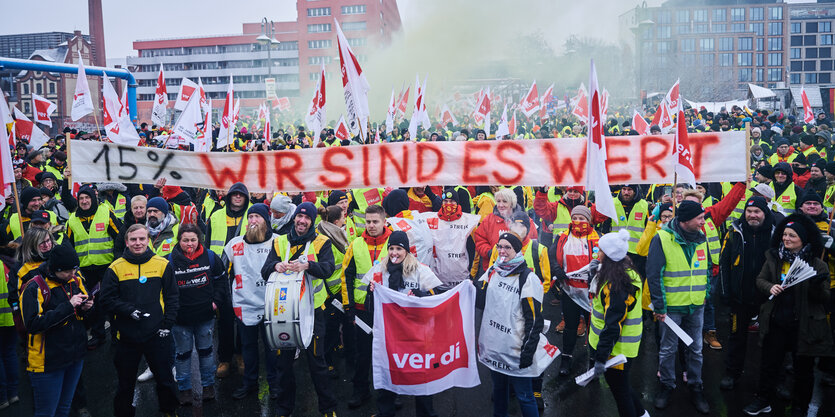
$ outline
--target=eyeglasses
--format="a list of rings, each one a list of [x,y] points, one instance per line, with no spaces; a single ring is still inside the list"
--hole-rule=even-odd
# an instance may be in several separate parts
[[[38,243],[38,246],[52,245],[52,241],[50,240],[45,240],[43,241]]]
[[[497,245],[496,248],[500,250],[512,250],[513,248],[512,246],[508,245]]]

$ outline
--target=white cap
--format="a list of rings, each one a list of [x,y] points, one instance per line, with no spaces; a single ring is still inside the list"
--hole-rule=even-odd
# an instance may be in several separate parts
[[[767,199],[767,201],[772,201],[775,197],[775,191],[768,185],[763,183],[759,183],[752,189]]]
[[[606,234],[599,239],[598,244],[601,251],[605,253],[606,257],[616,262],[620,261],[626,256],[628,249],[628,244],[629,234],[625,229],[621,229],[616,233],[610,233]]]

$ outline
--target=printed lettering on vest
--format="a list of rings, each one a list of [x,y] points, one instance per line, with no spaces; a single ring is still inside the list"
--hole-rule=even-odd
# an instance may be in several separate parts
[[[707,260],[705,251],[702,249],[700,249],[696,251],[698,261],[703,261]]]
[[[97,232],[101,232],[105,230],[105,224],[103,223],[96,223],[95,226]]]
[[[379,191],[375,188],[373,188],[364,192],[363,195],[365,197],[366,201],[369,206],[374,205],[381,202],[380,195]]]

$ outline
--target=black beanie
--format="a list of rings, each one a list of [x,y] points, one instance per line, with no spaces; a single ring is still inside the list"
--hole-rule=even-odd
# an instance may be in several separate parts
[[[789,228],[795,231],[803,243],[804,244],[808,243],[808,236],[807,231],[803,224],[793,221],[787,222],[785,228]]]
[[[764,197],[760,196],[751,196],[745,204],[745,207],[756,207],[763,211],[766,215],[770,210],[767,202]]]
[[[391,233],[388,239],[388,247],[394,246],[398,246],[404,249],[408,252],[410,252],[410,244],[408,236],[405,232],[397,230]]]
[[[383,200],[382,205],[388,217],[393,217],[405,210],[409,209],[410,202],[406,191],[399,189],[393,189]]]
[[[813,190],[809,190],[797,198],[796,203],[796,209],[800,209],[805,202],[810,201],[815,201],[822,204],[823,200],[819,194]]]
[[[247,216],[250,214],[256,214],[261,216],[265,221],[268,226],[271,219],[269,209],[269,207],[262,203],[257,203],[250,206],[247,212]]]
[[[823,173],[825,170],[827,162],[823,159],[819,159],[811,166],[816,167]]]
[[[20,193],[20,200],[21,210],[25,210],[31,200],[35,198],[40,198],[41,194],[39,189],[32,187],[25,187]]]
[[[773,169],[771,165],[764,165],[758,168],[757,167],[757,172],[763,176],[769,179],[773,180],[774,174],[774,173]]]
[[[509,232],[505,232],[500,235],[499,240],[504,240],[508,241],[516,253],[520,252],[523,246],[521,240],[514,234]]]
[[[693,201],[685,200],[680,203],[676,212],[676,216],[680,222],[685,222],[691,220],[696,217],[700,214],[704,212],[702,205]]]
[[[455,202],[460,204],[458,193],[454,188],[448,187],[446,188],[445,188],[441,197],[443,199],[450,199],[455,201]]]
[[[79,267],[80,263],[79,258],[74,249],[66,245],[55,245],[51,252],[48,260],[49,264],[49,270],[54,273],[73,269]]]
[[[813,146],[816,144],[816,139],[814,136],[810,135],[803,135],[801,138],[801,142],[804,144],[808,145]]]
[[[791,162],[796,163],[803,165],[806,165],[807,163],[807,159],[804,153],[798,153],[794,160]]]
[[[831,161],[826,163],[826,167],[825,170],[831,174],[835,175],[835,161]]]
[[[337,204],[341,201],[346,200],[348,199],[347,195],[344,191],[338,190],[334,190],[329,194],[328,199],[328,206],[332,206]]]

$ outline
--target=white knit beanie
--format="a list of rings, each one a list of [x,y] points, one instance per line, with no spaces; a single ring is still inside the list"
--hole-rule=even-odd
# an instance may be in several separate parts
[[[616,233],[610,233],[606,234],[599,239],[598,244],[601,251],[605,253],[606,257],[616,262],[621,261],[626,256],[628,249],[628,244],[629,234],[625,229],[621,229]]]

